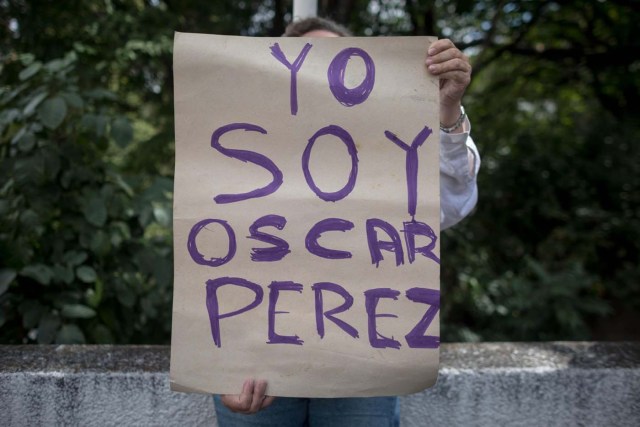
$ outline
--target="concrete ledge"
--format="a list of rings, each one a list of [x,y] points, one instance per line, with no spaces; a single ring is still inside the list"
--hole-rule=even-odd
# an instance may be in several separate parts
[[[482,344],[446,344],[442,346],[440,376],[436,387],[401,399],[403,426],[491,426],[498,425],[521,426],[640,426],[640,343],[486,343]],[[160,346],[0,346],[0,424],[4,426],[70,425],[89,426],[133,425],[138,426],[210,426],[216,422],[210,397],[170,392],[168,382],[169,348]]]

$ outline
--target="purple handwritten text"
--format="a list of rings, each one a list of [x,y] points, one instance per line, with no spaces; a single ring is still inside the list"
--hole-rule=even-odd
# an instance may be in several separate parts
[[[418,160],[417,149],[423,144],[432,132],[432,130],[425,126],[414,139],[411,146],[408,145],[399,139],[396,135],[389,131],[385,131],[385,136],[399,147],[406,152],[406,175],[408,195],[408,211],[412,218],[415,218],[417,201],[417,190]]]
[[[264,261],[271,262],[278,261],[284,258],[290,252],[289,245],[285,240],[263,232],[257,231],[262,227],[272,226],[282,231],[286,223],[286,219],[282,216],[278,215],[266,215],[256,220],[249,228],[250,234],[248,238],[264,242],[273,245],[273,247],[265,248],[252,248],[251,260],[259,262]]]
[[[333,202],[340,200],[346,197],[355,187],[358,169],[358,162],[357,149],[351,135],[345,130],[339,126],[335,125],[329,125],[317,131],[310,139],[303,153],[302,160],[302,165],[303,171],[307,184],[318,197],[323,200]],[[309,169],[309,163],[312,149],[317,139],[325,135],[332,135],[338,137],[346,146],[351,159],[351,168],[348,180],[343,188],[335,192],[324,192],[319,189],[315,183]]]
[[[253,163],[266,169],[272,174],[273,179],[269,184],[264,187],[256,189],[246,193],[234,194],[222,194],[214,197],[214,201],[219,204],[231,203],[253,198],[263,197],[273,193],[282,185],[283,179],[283,175],[279,168],[267,157],[261,154],[252,151],[226,148],[221,145],[219,141],[222,136],[228,132],[237,130],[252,131],[267,134],[266,130],[259,126],[246,123],[233,123],[221,127],[214,131],[211,138],[211,146],[225,156],[237,159],[246,162]]]
[[[190,231],[187,243],[187,248],[191,257],[197,264],[215,267],[222,265],[230,261],[234,257],[236,250],[236,243],[235,234],[231,226],[226,221],[217,219],[205,219],[195,224]],[[207,229],[206,226],[214,223],[219,224],[224,228],[228,236],[229,247],[226,255],[221,258],[212,257],[207,259],[204,255],[199,252],[196,241],[198,235],[202,229]]]
[[[425,333],[438,312],[440,305],[440,294],[439,290],[420,288],[412,288],[406,291],[407,298],[412,301],[430,305],[423,317],[413,329],[405,336],[408,346],[412,348],[438,348],[440,343],[440,338],[437,336],[426,336]]]
[[[276,311],[276,306],[279,296],[280,291],[296,291],[300,293],[302,292],[302,285],[289,281],[273,281],[269,286],[270,290],[269,295],[268,320],[268,339],[267,344],[287,344],[302,345],[303,341],[296,335],[290,336],[286,336],[280,335],[275,332],[275,314],[289,313],[285,311]]]
[[[292,64],[290,63],[282,51],[278,43],[276,43],[270,47],[272,56],[273,56],[290,70],[291,74],[290,81],[290,107],[292,115],[296,115],[298,110],[297,95],[297,73],[300,69],[312,45],[308,43],[306,43],[301,52]]]
[[[346,311],[353,305],[353,298],[345,288],[337,284],[329,282],[320,282],[312,285],[315,295],[315,308],[317,331],[320,337],[323,338],[325,334],[324,317],[333,322],[353,338],[359,338],[358,331],[353,327],[342,320],[335,317],[336,314]],[[329,310],[325,312],[323,302],[323,291],[329,291],[338,294],[344,299],[344,303],[337,307]]]
[[[366,220],[366,228],[368,245],[372,261],[378,268],[380,261],[384,259],[381,251],[384,250],[395,253],[396,267],[404,263],[404,255],[400,236],[396,229],[390,224],[380,219],[374,218]],[[382,241],[378,239],[377,230],[375,229],[382,229],[391,239],[391,241]]]
[[[382,335],[377,331],[376,318],[385,317],[397,318],[397,315],[387,314],[377,314],[376,310],[379,299],[386,298],[396,300],[400,292],[398,291],[387,288],[376,288],[364,291],[365,299],[365,306],[368,318],[368,335],[370,345],[375,348],[392,348],[399,349],[401,345],[399,341],[392,338],[394,337],[389,338]]]
[[[320,221],[313,226],[309,231],[305,239],[305,244],[308,251],[313,254],[326,259],[342,259],[351,258],[352,254],[350,252],[326,248],[321,246],[318,242],[318,240],[325,231],[347,231],[353,229],[354,225],[351,221],[338,218],[329,218]]]
[[[355,105],[363,103],[368,97],[373,89],[375,81],[375,66],[371,57],[363,50],[359,48],[347,48],[338,53],[331,62],[327,72],[327,75],[330,89],[336,100],[345,106],[351,107]],[[344,81],[346,68],[349,61],[352,56],[358,56],[364,61],[366,74],[361,84],[352,89],[347,88]]]
[[[221,347],[220,324],[220,319],[226,318],[241,314],[254,308],[262,302],[264,293],[261,286],[244,279],[235,277],[222,277],[220,278],[207,281],[206,290],[206,304],[209,316],[212,336],[214,342],[217,347]],[[253,302],[244,307],[229,313],[219,314],[219,305],[217,291],[219,288],[226,285],[230,285],[247,288],[255,293],[255,297]]]
[[[402,230],[405,234],[405,239],[407,247],[407,254],[410,264],[415,260],[415,254],[419,253],[428,258],[440,264],[440,259],[432,252],[436,244],[437,238],[436,234],[430,226],[422,222],[414,221],[404,222],[404,229]],[[431,240],[426,246],[416,247],[415,238],[418,235],[427,237]]]

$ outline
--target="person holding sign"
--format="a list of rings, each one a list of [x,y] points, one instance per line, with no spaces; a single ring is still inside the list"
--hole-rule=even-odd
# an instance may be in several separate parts
[[[429,47],[425,62],[428,72],[440,78],[440,199],[441,203],[440,220],[442,229],[453,226],[471,212],[477,201],[477,189],[476,178],[480,164],[480,158],[476,147],[469,134],[470,125],[461,103],[462,97],[471,79],[471,66],[467,57],[448,39],[434,41]],[[399,407],[397,397],[337,398],[322,399],[290,398],[276,398],[267,396],[267,381],[250,379],[243,382],[241,394],[215,396],[218,422],[221,427],[242,425],[285,426],[313,425],[318,426],[386,426],[399,424]],[[284,35],[288,37],[334,37],[351,36],[347,29],[333,22],[320,18],[310,18],[289,24]]]

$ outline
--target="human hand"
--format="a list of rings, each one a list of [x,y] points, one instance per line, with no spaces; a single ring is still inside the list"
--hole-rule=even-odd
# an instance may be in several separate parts
[[[440,78],[440,121],[445,125],[454,124],[460,115],[460,108],[462,97],[471,79],[471,74],[472,68],[468,58],[448,39],[440,39],[431,44],[427,53],[426,64],[428,70],[431,74]]]
[[[221,401],[226,407],[233,412],[245,414],[254,414],[270,405],[276,398],[272,396],[266,396],[267,382],[263,380],[256,381],[252,379],[245,381],[241,393],[237,395],[221,395]]]

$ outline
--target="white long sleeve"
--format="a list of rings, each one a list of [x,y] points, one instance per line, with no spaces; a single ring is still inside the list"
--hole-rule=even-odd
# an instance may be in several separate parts
[[[460,221],[470,213],[475,206],[478,198],[478,192],[476,180],[480,165],[480,158],[477,148],[470,135],[470,125],[468,121],[464,125],[465,132],[457,134],[448,134],[440,131],[440,176],[441,230],[451,227]]]

